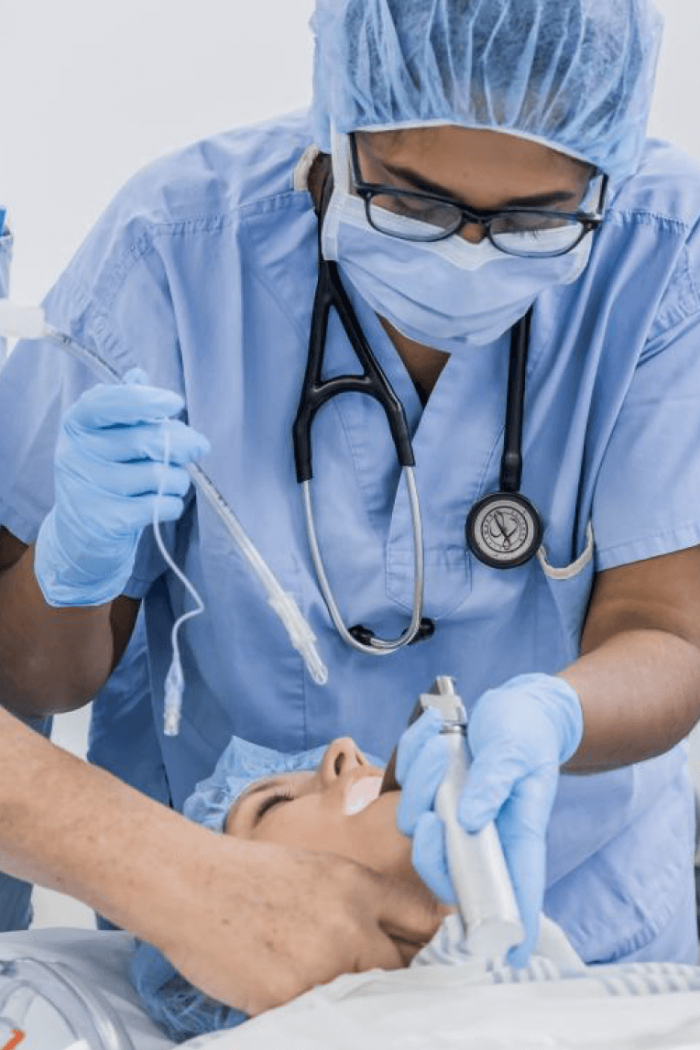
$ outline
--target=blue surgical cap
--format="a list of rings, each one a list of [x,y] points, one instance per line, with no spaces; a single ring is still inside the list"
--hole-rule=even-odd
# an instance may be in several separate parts
[[[648,119],[664,20],[651,0],[317,0],[312,26],[316,39],[313,105],[317,145],[328,153],[331,121],[341,134],[360,129],[379,130],[446,124],[501,131],[537,141],[588,162],[618,180],[632,175],[639,165]]]
[[[158,950],[142,941],[137,947],[131,966],[131,979],[149,1015],[171,1039],[177,1042],[219,1030],[233,1028],[247,1020],[247,1015],[212,999],[187,981]],[[188,818],[216,832],[222,832],[228,811],[245,789],[261,779],[293,772],[316,770],[327,750],[325,746],[291,754],[284,753],[254,744],[234,736],[220,757],[212,774],[198,784],[184,804],[184,813]],[[367,756],[372,765],[383,766],[382,760]]]
[[[256,781],[286,773],[315,770],[319,765],[327,748],[323,746],[300,752],[288,754],[255,744],[234,736],[220,757],[212,774],[196,786],[195,790],[185,803],[184,814],[197,823],[216,831],[222,831],[229,809],[246,788]]]

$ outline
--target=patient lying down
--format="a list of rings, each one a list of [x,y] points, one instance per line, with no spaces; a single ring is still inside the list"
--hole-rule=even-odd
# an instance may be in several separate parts
[[[678,1008],[688,998],[693,1012],[693,1038],[700,1036],[700,967],[646,963],[585,967],[560,929],[544,919],[539,945],[526,971],[467,955],[458,916],[435,899],[415,873],[410,862],[411,843],[395,828],[399,792],[380,794],[381,763],[362,754],[350,738],[336,739],[330,746],[290,756],[233,738],[210,777],[199,784],[185,805],[185,815],[206,827],[242,838],[341,855],[388,876],[409,880],[416,893],[424,896],[435,910],[435,933],[428,944],[397,944],[408,972],[380,974],[381,980],[375,979],[362,1025],[368,1047],[369,1027],[376,1022],[376,996],[403,995],[419,1012],[407,1011],[407,1035],[417,1039],[417,1025],[430,1018],[424,1042],[413,1040],[415,1047],[434,1046],[435,1022],[447,1024],[452,1009],[455,1032],[477,1031],[480,1021],[477,1006],[490,1002],[491,990],[498,999],[530,988],[534,1013],[526,1023],[532,1027],[540,1009],[539,1000],[555,993],[567,999],[564,1021],[576,1001],[595,1003],[601,1019],[617,1009],[627,1027],[646,1016],[639,999],[629,1006],[609,1007],[608,999],[647,998],[657,1011],[660,992],[674,992]],[[141,943],[135,954],[131,976],[150,1016],[175,1041],[236,1026],[247,1019],[244,1014],[212,1000],[193,987],[153,947]],[[287,1033],[294,1017],[302,1025],[319,1023],[310,1003],[332,1004],[339,1017],[346,1009],[348,1025],[355,1011],[360,1010],[368,975],[344,976],[297,999],[293,1004],[261,1016],[244,1028],[245,1045],[257,1046],[277,1045],[278,1034]],[[352,990],[333,993],[339,982],[353,982]],[[450,978],[435,970],[435,964],[450,964]],[[511,1032],[504,1046],[521,1046]],[[386,1045],[386,1033],[377,1033],[378,1046]],[[496,1002],[485,1012],[491,1025]],[[678,1045],[659,1041],[654,1046]],[[452,987],[453,997],[442,993]]]
[[[269,842],[301,849],[337,854],[384,874],[412,881],[416,893],[429,898],[435,909],[435,932],[450,909],[438,903],[410,865],[411,842],[396,830],[397,791],[379,795],[383,764],[364,755],[350,738],[339,738],[327,746],[291,756],[233,738],[221,757],[211,777],[199,784],[183,809],[189,818],[214,830],[249,840]],[[209,999],[182,978],[156,950],[145,944],[138,947],[133,968],[133,980],[151,1016],[160,1024],[171,1038],[181,1040],[198,1034],[235,1026],[246,1019],[244,1014]],[[406,966],[424,945],[397,942]]]

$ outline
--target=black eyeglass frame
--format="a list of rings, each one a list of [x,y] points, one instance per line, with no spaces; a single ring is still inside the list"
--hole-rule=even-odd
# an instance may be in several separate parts
[[[495,211],[468,209],[450,197],[417,190],[402,190],[390,185],[370,183],[363,180],[360,169],[359,157],[354,133],[349,133],[353,183],[356,192],[364,202],[367,219],[372,228],[385,235],[417,243],[431,243],[446,239],[460,232],[465,225],[476,224],[484,227],[489,240],[496,249],[508,255],[525,258],[552,258],[564,255],[575,249],[588,234],[596,230],[603,223],[609,180],[608,175],[597,169],[591,179],[602,176],[601,188],[598,207],[595,213],[581,211],[574,213],[543,209],[505,208]],[[525,252],[509,251],[494,241],[490,225],[502,216],[521,214],[558,219],[566,219],[577,222],[581,228],[580,235],[571,246],[552,252]],[[461,216],[455,226],[423,237],[406,237],[378,227],[372,218],[371,202],[376,196],[407,197],[452,207]]]

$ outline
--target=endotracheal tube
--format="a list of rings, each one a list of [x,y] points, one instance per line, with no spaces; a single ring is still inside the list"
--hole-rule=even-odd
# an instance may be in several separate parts
[[[299,651],[314,682],[320,685],[327,684],[328,673],[315,644],[315,636],[299,609],[293,596],[285,592],[243,528],[233,511],[212,481],[199,465],[192,463],[186,467],[197,489],[210,504],[265,589],[269,603],[283,623],[293,647]],[[0,298],[0,334],[9,338],[44,339],[53,342],[90,368],[105,383],[124,383],[123,376],[97,353],[46,322],[43,308],[21,306]],[[165,686],[164,734],[172,736],[178,733],[184,681],[180,659],[178,635],[182,623],[203,611],[204,605],[193,586],[176,565],[165,547],[161,536],[156,505],[153,524],[157,544],[166,562],[188,591],[196,606],[182,615],[172,629],[173,658]],[[166,465],[169,455],[169,434],[167,424],[164,420],[166,440]]]

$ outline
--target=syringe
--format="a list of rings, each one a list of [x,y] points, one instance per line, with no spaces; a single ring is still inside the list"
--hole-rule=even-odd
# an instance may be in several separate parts
[[[270,605],[284,625],[292,645],[301,655],[312,678],[319,685],[327,684],[328,672],[318,652],[314,633],[299,609],[294,596],[284,590],[247,534],[234,512],[206,472],[197,464],[188,464],[187,469],[195,485],[222,522],[233,542],[242,553],[264,588]],[[6,299],[0,299],[0,336],[31,340],[46,339],[57,345],[90,368],[102,382],[123,384],[124,379],[114,367],[97,353],[47,322],[42,307],[18,305]]]

